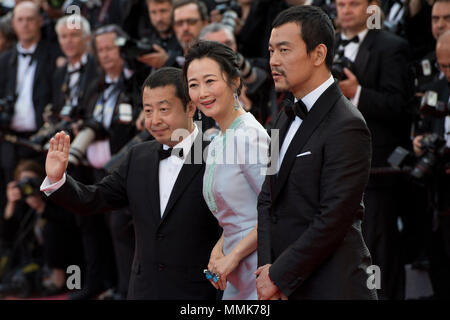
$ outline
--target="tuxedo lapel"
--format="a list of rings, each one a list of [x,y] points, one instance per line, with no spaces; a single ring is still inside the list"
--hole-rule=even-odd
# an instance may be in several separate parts
[[[343,95],[335,82],[320,96],[308,114],[307,118],[303,120],[301,125],[297,131],[286,152],[279,170],[277,177],[273,178],[272,189],[272,201],[275,201],[285,183],[296,157],[297,152],[299,152],[307,142],[314,131],[318,126],[326,115],[335,104],[335,102]]]
[[[355,70],[355,74],[359,79],[364,78],[363,76],[368,63],[370,59],[370,50],[374,42],[376,35],[376,31],[374,30],[369,30],[366,36],[363,41],[359,47],[357,55],[354,62]]]
[[[46,52],[45,52],[47,48],[44,48],[44,44],[41,40],[37,45],[35,54],[33,56],[33,60],[37,61],[36,62],[36,70],[34,76],[33,84],[33,88],[37,88],[36,86],[38,82],[39,77],[41,74],[45,74],[44,70],[45,66],[44,56]],[[37,90],[33,90],[33,97],[34,95]]]
[[[150,151],[148,167],[151,169],[147,171],[150,173],[146,182],[146,190],[145,195],[149,195],[146,197],[149,204],[149,206],[152,210],[152,214],[157,224],[161,221],[160,207],[159,184],[159,162],[158,149],[162,144],[154,143]]]
[[[186,159],[190,159],[189,163],[185,163],[182,167],[171,192],[170,196],[160,223],[164,223],[163,222],[170,212],[175,204],[186,189],[190,184],[192,180],[196,175],[203,167],[203,162],[199,164],[196,164],[193,154],[194,150],[196,144],[202,144],[202,135],[198,134],[189,152],[186,156]],[[203,147],[202,150],[203,153]]]

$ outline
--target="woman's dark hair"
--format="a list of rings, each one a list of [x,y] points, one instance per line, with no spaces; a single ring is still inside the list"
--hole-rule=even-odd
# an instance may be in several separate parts
[[[323,10],[318,7],[307,5],[309,6],[293,6],[281,12],[273,21],[272,28],[276,28],[288,23],[293,22],[299,25],[299,29],[301,37],[306,45],[306,49],[308,54],[320,44],[324,44],[327,48],[327,53],[325,62],[329,70],[331,70],[334,56],[335,32],[331,20]]]
[[[172,85],[176,88],[175,92],[176,96],[180,99],[183,105],[185,112],[187,104],[190,100],[187,92],[184,87],[182,77],[182,73],[181,69],[176,68],[172,67],[164,67],[157,70],[149,75],[144,82],[142,87],[142,91],[147,87],[151,89]]]
[[[238,66],[237,55],[232,49],[225,45],[214,41],[204,41],[202,40],[193,45],[188,51],[183,68],[183,78],[186,92],[188,92],[187,75],[187,70],[191,62],[197,59],[209,58],[217,62],[222,72],[224,72],[226,76],[226,80],[229,86],[232,87],[232,81],[237,78],[241,80],[238,88],[236,88],[236,92],[239,97],[242,87],[242,83],[241,74]]]

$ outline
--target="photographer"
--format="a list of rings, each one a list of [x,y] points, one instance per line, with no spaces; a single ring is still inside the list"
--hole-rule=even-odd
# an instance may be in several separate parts
[[[85,18],[79,15],[65,16],[58,20],[55,28],[60,46],[67,60],[66,64],[56,70],[53,82],[54,87],[53,102],[53,114],[60,114],[65,106],[71,107],[66,116],[68,119],[84,116],[86,112],[85,107],[87,97],[86,95],[89,84],[97,78],[97,64],[94,57],[88,52],[91,30],[89,23]]]
[[[423,156],[425,151],[424,147],[424,138],[429,137],[431,133],[437,134],[441,138],[445,140],[445,147],[440,165],[433,172],[433,180],[432,191],[430,195],[433,208],[429,208],[433,211],[433,231],[431,239],[430,256],[430,268],[429,272],[436,299],[450,299],[450,277],[448,273],[450,269],[450,200],[449,196],[450,192],[450,159],[449,155],[450,149],[450,124],[449,105],[450,91],[449,87],[450,79],[450,31],[447,31],[439,37],[436,48],[437,61],[443,77],[439,80],[429,85],[426,89],[435,91],[437,94],[437,100],[442,102],[446,105],[447,113],[446,117],[441,117],[425,116],[422,129],[423,133],[415,137],[413,143],[414,152],[418,156]]]
[[[0,108],[0,129],[2,133],[6,132],[21,138],[26,139],[36,132],[43,124],[42,114],[46,105],[51,101],[52,92],[51,83],[48,79],[48,75],[54,73],[56,57],[59,51],[56,45],[41,38],[42,17],[39,12],[39,8],[33,3],[28,1],[15,5],[12,21],[12,25],[18,39],[18,43],[0,56]],[[19,159],[39,159],[40,155],[28,148],[12,144],[4,141],[0,141],[0,167],[2,171],[0,175],[0,190],[6,190],[6,183],[12,180],[12,173],[17,164]],[[3,198],[0,202],[0,209],[3,209]]]
[[[440,72],[437,66],[436,52],[433,50],[424,56],[422,59],[415,62],[415,73],[417,90],[420,92],[424,90],[424,86],[438,80]],[[432,36],[436,41],[445,31],[450,30],[450,0],[436,0],[431,7],[431,13],[429,17],[431,21],[431,29],[426,28],[432,33]],[[415,27],[423,29],[423,25],[415,23]],[[416,37],[415,31],[410,33],[412,33],[411,37]]]
[[[51,203],[46,201],[39,190],[40,182],[43,177],[43,168],[35,162],[27,160],[19,163],[14,172],[15,180],[9,183],[7,189],[7,197],[8,201],[3,215],[4,229],[1,234],[5,245],[10,251],[8,257],[8,265],[0,288],[0,294],[28,294],[32,292],[22,292],[29,286],[25,283],[10,283],[16,272],[25,266],[35,263],[39,266],[40,273],[35,273],[37,286],[33,289],[42,290],[41,294],[49,295],[59,293],[65,290],[65,271],[68,265],[81,263],[81,241],[75,223],[74,215]]]
[[[413,85],[409,70],[409,50],[406,41],[387,31],[376,29],[368,29],[367,22],[369,16],[367,8],[371,5],[375,5],[378,1],[366,0],[336,0],[337,18],[342,31],[336,35],[336,55],[332,68],[332,72],[342,92],[364,116],[372,136],[372,168],[386,167],[388,157],[398,145],[406,147],[410,145],[411,111],[409,105],[410,100],[413,95]],[[383,273],[381,280],[381,288],[378,292],[380,299],[403,299],[404,274],[399,243],[400,234],[397,225],[397,218],[404,208],[399,206],[400,201],[398,201],[405,189],[402,185],[402,181],[395,176],[382,175],[371,175],[365,194],[364,201],[366,209],[362,227],[364,238],[371,254],[374,264],[379,266]]]
[[[46,144],[57,131],[64,130],[69,133],[77,130],[76,121],[85,119],[86,114],[87,90],[91,82],[97,78],[97,64],[94,58],[87,52],[90,38],[90,26],[88,22],[84,17],[77,15],[65,16],[58,20],[55,30],[58,35],[58,41],[67,61],[64,65],[58,68],[53,76],[53,95],[51,109],[44,111],[48,113],[45,117],[46,121],[39,131],[29,139],[34,143],[41,145]]]
[[[155,31],[150,34],[145,40],[153,46],[154,52],[142,55],[138,58],[138,61],[150,66],[154,69],[158,69],[164,66],[173,66],[176,64],[175,57],[182,55],[182,49],[175,36],[172,27],[172,0],[147,0],[147,4],[150,22]]]

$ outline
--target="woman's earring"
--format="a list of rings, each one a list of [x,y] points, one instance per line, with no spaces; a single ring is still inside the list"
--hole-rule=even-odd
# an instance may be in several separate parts
[[[238,97],[236,93],[234,95],[235,103],[234,108],[235,110],[239,110],[239,106],[240,108]]]

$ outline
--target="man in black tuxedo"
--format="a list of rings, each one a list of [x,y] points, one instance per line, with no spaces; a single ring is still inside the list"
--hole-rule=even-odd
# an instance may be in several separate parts
[[[430,150],[424,148],[422,141],[425,135],[436,134],[441,138],[445,140],[445,150],[443,155],[438,158],[437,164],[430,173],[433,177],[425,181],[429,184],[429,193],[433,198],[429,200],[430,206],[427,211],[428,216],[433,218],[431,238],[431,243],[429,250],[430,270],[429,268],[430,279],[433,286],[434,296],[437,299],[450,299],[450,276],[448,272],[450,268],[450,169],[450,115],[441,114],[441,117],[435,116],[431,114],[424,115],[422,130],[415,138],[413,142],[414,150],[417,156],[429,157]],[[436,47],[437,59],[440,71],[440,79],[423,87],[423,89],[429,91],[434,91],[437,95],[437,101],[445,105],[449,103],[450,99],[450,29],[439,37]]]
[[[87,51],[88,49],[91,32],[90,24],[85,18],[79,15],[74,15],[70,16],[64,16],[57,21],[55,28],[60,46],[68,62],[57,69],[54,75],[53,84],[53,103],[52,110],[55,115],[59,115],[62,110],[65,115],[64,106],[73,106],[69,118],[76,119],[86,117],[87,91],[92,82],[94,82],[98,76],[98,65],[94,57]]]
[[[210,253],[220,234],[220,229],[215,219],[209,210],[202,196],[202,185],[204,169],[204,162],[198,160],[202,158],[202,136],[192,119],[196,107],[190,103],[186,92],[183,88],[181,70],[173,68],[161,68],[147,78],[143,87],[143,101],[146,127],[156,140],[143,143],[136,146],[131,150],[125,163],[116,171],[95,185],[86,186],[63,174],[68,164],[69,137],[59,132],[51,143],[46,165],[48,179],[51,184],[62,180],[63,186],[51,195],[52,199],[79,213],[104,211],[123,207],[128,205],[133,216],[136,239],[136,247],[128,293],[128,299],[215,299],[216,292],[204,275],[203,270],[208,263]],[[180,142],[173,140],[172,136],[177,129],[183,130]],[[171,153],[170,148],[178,147]],[[43,191],[51,189],[40,187]]]
[[[0,55],[0,98],[10,102],[1,106],[0,115],[0,128],[21,138],[26,139],[42,126],[43,122],[42,114],[46,105],[51,101],[52,91],[51,81],[47,75],[52,75],[56,67],[55,63],[56,57],[59,53],[57,46],[44,40],[41,35],[42,17],[39,12],[39,7],[32,2],[28,1],[16,5],[13,12],[12,25],[18,40],[17,45]],[[0,141],[0,190],[6,190],[6,183],[13,180],[13,172],[19,159],[29,158],[39,161],[41,157],[34,150],[2,141]],[[3,209],[5,194],[1,194],[0,210]]]
[[[339,82],[339,86],[343,93],[363,115],[371,132],[372,140],[372,168],[389,167],[387,159],[397,146],[409,147],[412,115],[413,83],[409,68],[409,50],[406,41],[385,30],[368,29],[368,6],[376,4],[376,1],[360,0],[337,0],[336,4],[339,23],[343,31],[337,35],[336,50],[337,55],[351,61],[352,67],[344,69],[345,75]],[[400,242],[400,233],[397,226],[397,219],[405,209],[402,192],[406,192],[407,189],[398,175],[389,176],[371,174],[364,200],[366,211],[363,222],[363,234],[373,259],[373,263],[379,266],[382,274],[381,280],[380,299],[403,299],[404,272],[401,259]]]
[[[69,159],[70,166],[68,173],[83,183],[90,183],[99,182],[106,174],[103,167],[107,161],[121,149],[135,134],[135,128],[133,122],[137,115],[141,103],[139,89],[143,82],[142,72],[130,69],[120,54],[120,48],[114,43],[117,37],[126,35],[118,25],[108,25],[98,29],[94,32],[92,41],[94,52],[99,63],[99,72],[97,78],[89,79],[89,86],[86,91],[81,114],[85,120],[74,140],[71,155]],[[84,250],[87,269],[84,288],[70,295],[69,298],[78,300],[91,299],[106,289],[116,287],[115,298],[126,297],[134,249],[134,237],[131,216],[126,208],[122,208],[110,215],[89,215],[77,217],[79,222],[84,246]],[[88,140],[84,143],[80,144],[88,128],[94,128],[93,140]],[[73,152],[82,149],[80,145],[84,145],[88,166],[84,166],[84,152]],[[117,267],[117,287],[116,282],[115,267]]]
[[[278,142],[277,137],[272,135],[271,167],[278,174],[267,177],[259,197],[258,208],[258,253],[257,288],[259,299],[289,298],[294,299],[376,299],[376,292],[368,284],[367,267],[371,265],[370,254],[364,242],[361,231],[361,222],[364,211],[362,199],[364,189],[368,180],[371,155],[371,140],[369,131],[361,114],[342,94],[330,73],[334,44],[334,29],[328,16],[319,8],[310,6],[295,6],[284,11],[275,19],[269,44],[270,64],[276,90],[281,91],[291,91],[297,101],[294,106],[288,105],[278,118],[274,128],[280,129],[280,151],[273,145]]]

